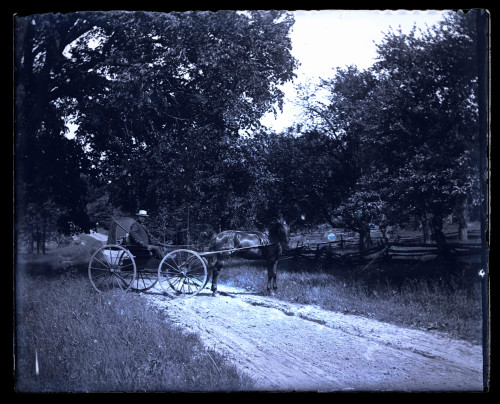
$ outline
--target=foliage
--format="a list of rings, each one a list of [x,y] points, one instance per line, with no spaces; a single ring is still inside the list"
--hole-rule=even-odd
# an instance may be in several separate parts
[[[234,185],[231,179],[236,160],[232,154],[239,130],[256,127],[261,116],[275,105],[281,106],[283,94],[279,86],[292,78],[296,62],[290,53],[291,44],[288,33],[294,20],[290,14],[277,11],[252,11],[244,13],[221,11],[173,13],[125,12],[90,12],[36,15],[16,18],[16,125],[17,175],[24,183],[16,197],[23,205],[48,200],[70,211],[75,224],[84,229],[89,227],[86,209],[88,188],[98,186],[108,197],[108,210],[114,207],[130,212],[145,207],[153,214],[160,213],[174,217],[184,216],[188,208],[197,213],[197,219],[225,210],[234,202],[218,197]],[[63,137],[68,121],[78,125],[75,140]],[[101,217],[93,215],[93,222]]]
[[[347,226],[358,232],[365,232],[370,221],[376,222],[382,227],[410,222],[413,217],[425,218],[429,212],[433,215],[437,231],[443,218],[465,203],[478,204],[479,163],[479,138],[478,134],[476,32],[474,13],[453,13],[435,26],[419,33],[414,29],[408,34],[392,31],[386,33],[383,42],[377,45],[378,59],[374,66],[364,71],[351,67],[339,69],[333,78],[322,83],[320,88],[329,95],[327,102],[304,99],[311,115],[315,118],[317,130],[337,140],[337,150],[342,156],[339,162],[343,166],[346,182],[339,184],[347,196],[329,209],[330,213],[342,215]],[[355,212],[360,212],[358,219],[354,218]]]
[[[96,95],[87,90],[81,102],[82,110],[92,114],[92,119],[83,119],[78,135],[91,149],[94,163],[103,179],[110,181],[109,188],[113,203],[133,211],[139,206],[147,206],[154,213],[168,206],[168,213],[175,216],[186,212],[189,206],[197,210],[203,210],[203,205],[213,202],[209,193],[223,191],[227,186],[227,171],[232,168],[232,144],[238,136],[238,130],[253,126],[258,119],[282,94],[277,86],[290,79],[294,64],[289,52],[290,43],[286,34],[293,20],[285,15],[281,22],[275,22],[282,14],[252,12],[249,16],[232,12],[190,12],[161,15],[151,14],[123,14],[114,22],[113,33],[106,44],[110,49],[105,65],[91,73],[89,82],[106,78],[106,91]],[[214,171],[222,176],[213,178]],[[134,29],[130,30],[132,20]]]
[[[478,181],[477,161],[472,157],[478,153],[477,98],[477,59],[475,55],[475,28],[473,15],[456,13],[449,16],[433,31],[423,32],[419,38],[414,30],[408,36],[389,34],[379,48],[380,60],[375,66],[376,73],[383,77],[383,94],[377,95],[376,100],[387,117],[381,126],[372,146],[378,151],[391,150],[398,159],[384,158],[391,184],[399,190],[399,203],[419,217],[427,211],[439,216],[449,214],[461,198],[473,199],[474,182]],[[381,164],[381,152],[374,154],[379,157],[377,163]]]
[[[18,189],[17,200],[21,202],[19,217],[28,217],[28,208],[37,211],[44,203],[53,206],[54,219],[65,232],[105,222],[105,217],[118,211],[128,215],[139,209],[147,209],[159,239],[172,239],[181,230],[200,223],[216,231],[231,228],[264,228],[274,216],[282,214],[292,226],[315,225],[326,222],[362,233],[362,247],[369,242],[369,223],[376,223],[382,228],[433,218],[437,233],[443,218],[453,212],[463,223],[467,208],[479,205],[479,160],[477,66],[475,13],[451,13],[441,22],[423,31],[412,30],[408,35],[391,29],[378,46],[378,61],[370,68],[362,71],[352,66],[336,70],[335,76],[311,91],[324,98],[307,96],[301,101],[313,120],[311,125],[275,134],[259,126],[258,121],[265,112],[282,103],[280,85],[292,79],[296,62],[292,56],[289,32],[293,23],[292,14],[276,11],[175,13],[125,12],[93,12],[41,15],[16,18],[16,138]],[[67,121],[79,124],[74,140],[63,136]]]

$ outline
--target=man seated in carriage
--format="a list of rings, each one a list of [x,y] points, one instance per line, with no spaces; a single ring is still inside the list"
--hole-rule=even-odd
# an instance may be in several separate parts
[[[150,242],[149,232],[145,229],[144,222],[148,216],[146,210],[140,210],[136,215],[136,220],[130,227],[129,233],[130,237],[130,241],[135,245],[145,248],[152,253],[154,258],[160,259],[164,258],[160,246],[152,245]]]

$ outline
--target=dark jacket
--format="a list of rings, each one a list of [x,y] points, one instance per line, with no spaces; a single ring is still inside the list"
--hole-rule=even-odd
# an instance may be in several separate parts
[[[144,226],[137,222],[135,222],[131,225],[129,233],[130,237],[132,243],[145,247],[150,244],[148,234]]]

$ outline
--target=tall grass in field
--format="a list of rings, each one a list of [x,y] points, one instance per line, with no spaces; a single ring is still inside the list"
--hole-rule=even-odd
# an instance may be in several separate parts
[[[138,293],[109,293],[99,294],[94,291],[84,273],[51,269],[46,263],[20,265],[16,274],[15,383],[16,390],[22,392],[126,392],[149,391],[239,391],[251,388],[252,382],[240,373],[219,354],[205,349],[196,335],[186,334],[169,322],[164,313],[148,307]]]
[[[328,310],[360,315],[400,325],[443,331],[454,337],[479,344],[482,336],[481,288],[477,271],[471,266],[465,266],[460,270],[447,268],[443,263],[406,265],[381,265],[363,273],[355,268],[340,268],[333,265],[296,260],[288,260],[279,262],[277,275],[278,289],[274,297],[287,301],[302,304],[313,304]],[[228,261],[219,276],[219,282],[257,292],[266,293],[267,277],[267,270],[261,263],[239,260]]]

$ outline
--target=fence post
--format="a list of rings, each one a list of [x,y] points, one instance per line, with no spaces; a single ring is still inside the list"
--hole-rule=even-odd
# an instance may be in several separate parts
[[[319,244],[317,244],[317,246],[315,254],[315,258],[314,258],[316,262],[320,257],[321,253],[321,250],[319,248]]]

